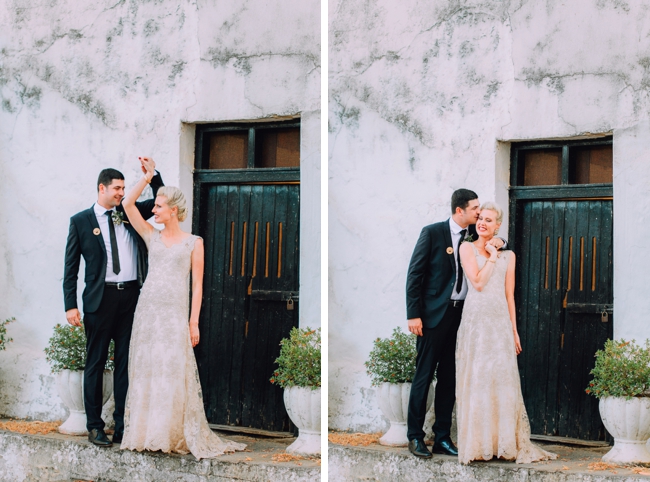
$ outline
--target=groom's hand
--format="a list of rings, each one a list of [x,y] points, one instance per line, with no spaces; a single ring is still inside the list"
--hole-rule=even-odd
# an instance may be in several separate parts
[[[408,328],[410,332],[417,335],[418,336],[423,336],[422,329],[423,326],[421,318],[415,318],[413,319],[409,319],[408,322]]]
[[[142,156],[138,158],[141,163],[141,168],[143,172],[146,176],[147,172],[149,172],[154,173],[155,169],[155,163],[152,157]]]
[[[494,237],[488,241],[488,243],[496,248],[496,250],[499,250],[503,247],[505,243],[503,239],[498,237]]]
[[[78,309],[74,308],[67,311],[66,312],[66,318],[69,324],[73,325],[74,326],[81,326],[81,315]]]

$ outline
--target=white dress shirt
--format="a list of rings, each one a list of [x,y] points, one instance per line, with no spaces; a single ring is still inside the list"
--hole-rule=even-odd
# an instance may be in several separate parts
[[[105,214],[107,210],[95,202],[93,207],[100,229],[101,233],[106,249],[107,258],[106,275],[105,282],[123,282],[137,280],[137,245],[136,241],[123,224],[114,225],[120,264],[120,271],[117,275],[113,271],[112,251],[111,248],[109,228],[109,217]],[[114,207],[111,211],[115,211]]]
[[[449,223],[451,233],[452,245],[454,251],[453,254],[456,265],[456,276],[451,297],[452,300],[465,300],[468,290],[468,281],[464,278],[460,293],[456,293],[456,285],[458,278],[459,269],[458,264],[458,246],[461,236],[460,232],[464,229],[466,230],[465,237],[468,233],[467,228],[461,228],[450,216]]]

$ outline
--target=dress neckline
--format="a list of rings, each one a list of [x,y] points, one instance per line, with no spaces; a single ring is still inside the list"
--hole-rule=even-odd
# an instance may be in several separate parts
[[[170,249],[175,246],[183,244],[190,238],[192,237],[192,234],[188,234],[188,236],[182,239],[180,242],[171,244],[172,245],[167,246],[162,239],[162,231],[160,230],[159,229],[157,238],[160,243],[167,249]]]
[[[478,256],[486,260],[489,260],[490,258],[489,256],[487,257],[481,254],[478,250],[474,244],[474,242],[471,242],[472,246],[475,252],[475,256]],[[497,252],[497,259],[500,259],[501,257],[499,252]]]

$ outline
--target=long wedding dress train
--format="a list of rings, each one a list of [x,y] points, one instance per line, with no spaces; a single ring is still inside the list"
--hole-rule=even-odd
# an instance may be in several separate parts
[[[189,288],[191,256],[197,237],[192,235],[179,243],[168,247],[161,240],[159,230],[153,230],[149,242],[149,273],[141,293],[135,313],[129,353],[129,387],[127,395],[125,413],[125,429],[121,449],[159,451],[186,454],[190,451],[197,459],[214,457],[225,453],[245,449],[245,445],[220,438],[210,430],[205,414],[198,372],[189,332]]]

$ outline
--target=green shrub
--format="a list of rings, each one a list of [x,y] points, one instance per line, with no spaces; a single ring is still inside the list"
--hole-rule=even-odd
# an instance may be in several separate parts
[[[5,322],[0,322],[0,351],[5,350],[8,343],[14,340],[7,336],[7,330],[6,325],[15,321],[15,318],[11,318],[4,321]]]
[[[378,338],[374,341],[374,346],[370,353],[369,358],[365,363],[368,375],[370,376],[372,385],[377,386],[385,382],[392,383],[408,383],[412,382],[415,372],[415,365],[417,352],[416,347],[417,336],[413,334],[407,334],[402,332],[399,328],[395,328],[391,338],[382,339]]]
[[[68,325],[57,324],[54,328],[54,333],[45,349],[46,359],[51,365],[51,369],[52,373],[57,373],[65,369],[74,370],[84,370],[86,361],[86,338],[83,325],[79,327]],[[114,370],[114,342],[111,340],[105,370]]]
[[[313,330],[309,328],[301,329],[294,327],[291,331],[289,337],[282,340],[281,345],[280,355],[275,361],[279,366],[269,381],[284,388],[296,386],[316,389],[321,387],[321,328]]]
[[[645,347],[637,345],[634,339],[630,342],[623,340],[608,340],[605,344],[604,349],[596,352],[596,361],[594,369],[590,372],[594,377],[585,392],[599,398],[611,396],[631,398],[645,395],[650,388],[650,341],[646,340]]]

